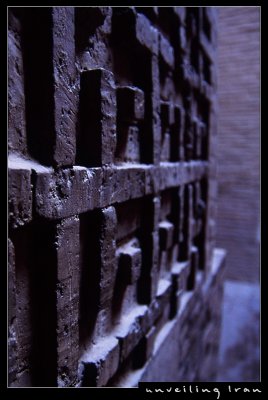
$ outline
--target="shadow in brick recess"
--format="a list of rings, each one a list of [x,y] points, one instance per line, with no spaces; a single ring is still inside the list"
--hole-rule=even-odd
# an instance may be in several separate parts
[[[75,43],[76,53],[78,54],[82,52],[86,49],[91,47],[89,38],[94,34],[97,28],[103,24],[105,17],[98,7],[84,7],[82,8],[75,8],[75,28],[76,26],[75,35]]]
[[[22,10],[22,25],[23,27],[22,36],[23,59],[25,75],[25,92],[26,114],[27,141],[28,151],[30,155],[44,165],[53,165],[53,147],[55,143],[54,118],[53,97],[54,90],[53,85],[53,53],[52,30],[52,17],[51,8],[47,8],[29,8],[26,12]]]
[[[22,331],[27,330],[27,319],[29,319],[28,354],[24,352],[23,347],[18,350],[19,358],[22,353],[22,364],[29,356],[29,372],[32,386],[56,386],[57,365],[56,324],[56,270],[54,262],[55,258],[55,250],[53,247],[53,240],[55,236],[55,228],[53,224],[46,221],[37,220],[24,227],[14,230],[10,235],[15,247],[16,269],[17,291],[22,294],[17,298],[18,306],[18,312],[17,317],[19,326]],[[20,302],[25,305],[20,307]]]
[[[129,32],[129,27],[133,22],[131,12],[115,7],[113,12],[112,21],[112,33],[110,43],[112,50],[113,66],[116,84],[120,85],[124,84],[133,85],[143,90],[145,95],[145,116],[144,121],[140,123],[141,134],[140,135],[141,163],[151,163],[153,159],[152,108],[152,86],[151,55],[149,51],[136,43],[135,38],[130,34],[126,35],[126,32]]]

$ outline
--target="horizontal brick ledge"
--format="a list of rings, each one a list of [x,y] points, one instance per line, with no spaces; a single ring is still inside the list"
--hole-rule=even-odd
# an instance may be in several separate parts
[[[35,208],[36,213],[41,216],[48,219],[57,219],[64,218],[98,208],[106,207],[111,204],[124,202],[128,200],[142,197],[148,195],[158,193],[159,191],[185,184],[198,180],[207,175],[208,171],[208,163],[204,161],[193,161],[189,162],[164,162],[157,166],[140,164],[124,164],[98,168],[88,168],[77,166],[67,169],[57,171],[53,170],[43,171],[36,170],[36,180],[33,192]]]

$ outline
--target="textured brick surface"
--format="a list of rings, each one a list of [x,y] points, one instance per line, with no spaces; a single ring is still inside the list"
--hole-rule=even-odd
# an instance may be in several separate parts
[[[38,9],[37,8],[9,8],[9,319],[9,386],[54,386],[67,387],[136,386],[139,380],[209,380],[213,377],[219,332],[222,276],[224,254],[215,252],[215,144],[216,130],[215,58],[217,24],[215,10],[202,8],[112,7],[59,7]]]
[[[14,228],[25,224],[31,221],[32,217],[32,199],[31,176],[31,169],[19,165],[19,163],[14,163],[10,162],[9,165],[8,183],[9,201],[9,222]]]
[[[260,222],[259,218],[260,190],[260,128],[259,124],[260,104],[260,9],[256,7],[244,7],[240,9],[227,7],[219,10],[219,77],[218,82],[220,111],[219,116],[218,155],[218,174],[219,184],[218,189],[217,224],[217,243],[228,250],[228,263],[226,273],[229,279],[257,282],[260,276],[259,265],[259,251]]]

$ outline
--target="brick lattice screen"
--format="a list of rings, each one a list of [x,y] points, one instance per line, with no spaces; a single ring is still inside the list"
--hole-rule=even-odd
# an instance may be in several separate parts
[[[215,250],[215,203],[216,199],[215,150],[217,105],[215,91],[215,69],[217,16],[213,8],[153,7],[86,7],[23,8],[9,8],[9,285],[9,386],[136,386],[139,381],[154,380],[208,381],[214,377],[220,324],[224,251]]]

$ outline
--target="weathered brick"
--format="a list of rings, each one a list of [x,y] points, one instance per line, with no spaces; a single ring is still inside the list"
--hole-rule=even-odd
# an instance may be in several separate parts
[[[9,365],[8,382],[10,386],[16,379],[18,362],[17,357],[18,345],[17,340],[17,329],[16,306],[16,287],[15,264],[15,259],[14,248],[13,244],[9,238],[8,243],[8,357]]]
[[[196,276],[199,264],[199,259],[198,248],[194,246],[191,247],[190,260],[190,273],[188,277],[188,281],[187,284],[188,290],[193,290],[195,286],[196,280]]]
[[[11,359],[11,374],[10,379],[13,381],[12,386],[31,386],[31,377],[30,373],[32,342],[33,338],[33,328],[30,323],[33,310],[32,298],[31,273],[31,263],[29,259],[29,252],[31,249],[31,232],[27,225],[19,229],[15,229],[9,233],[11,238],[9,245],[9,276],[10,280],[9,285],[9,299],[11,302],[9,305],[10,318],[9,323],[9,347]],[[17,363],[12,365],[12,361]]]
[[[172,47],[164,36],[160,34],[159,37],[159,53],[160,55],[168,66],[172,69],[174,68],[174,52]]]
[[[171,152],[170,145],[170,135],[169,133],[165,133],[162,142],[162,146],[160,160],[163,161],[168,161],[170,158],[170,150]]]
[[[120,129],[120,143],[117,149],[117,157],[120,161],[131,162],[140,162],[140,130],[137,126],[127,125],[121,125],[119,129]]]
[[[153,326],[139,342],[137,346],[134,348],[133,355],[133,367],[134,369],[138,369],[143,367],[145,363],[151,355],[153,348],[156,330],[155,326]]]
[[[158,38],[157,31],[150,23],[148,19],[144,16],[140,14],[138,14],[136,18],[136,30],[135,35],[138,42],[143,46],[144,46],[154,54],[158,54],[158,42],[157,44]]]
[[[160,176],[161,170],[157,167],[149,167],[145,168],[145,193],[147,194],[156,193],[159,191],[160,187]]]
[[[9,166],[8,177],[9,204],[9,222],[11,226],[15,228],[23,225],[31,221],[32,217],[32,198],[31,175],[31,169],[27,168],[22,165],[11,162]]]
[[[176,150],[179,152],[174,154],[176,155],[173,157],[182,161],[184,160],[184,131],[185,113],[183,107],[179,105],[175,105],[174,110],[174,116],[175,122],[174,127],[173,134],[177,136],[175,142],[179,148],[179,149]]]
[[[136,319],[132,322],[133,323],[127,325],[122,329],[122,333],[117,333],[117,337],[119,341],[120,349],[120,361],[122,362],[131,352],[134,348],[139,342],[142,336],[142,332],[140,328],[139,324]]]
[[[99,343],[95,344],[90,351],[84,354],[80,362],[80,372],[82,380],[82,386],[87,387],[97,386],[99,387],[104,386],[116,371],[118,367],[119,363],[119,347],[118,340],[112,337],[107,337],[109,338],[104,339]]]
[[[174,109],[173,105],[169,102],[165,101],[161,101],[161,122],[164,127],[168,127],[174,124]]]
[[[140,274],[142,259],[141,248],[137,247],[135,241],[134,242],[130,242],[120,248],[119,253],[119,267],[122,278],[126,284],[130,285],[136,282],[139,278]]]
[[[22,52],[21,23],[18,17],[14,15],[9,15],[9,24],[12,29],[9,29],[8,36],[8,88],[9,86],[8,95],[8,146],[10,151],[14,151],[23,154],[27,154],[27,142],[26,131],[25,110],[24,83],[24,73]]]
[[[183,24],[185,17],[186,13],[186,9],[183,7],[173,7],[174,12],[178,17]]]
[[[57,297],[57,329],[57,380],[58,386],[74,386],[77,382],[78,355],[79,343],[78,319],[79,317],[79,287],[80,283],[79,264],[79,255],[80,251],[79,244],[79,220],[76,216],[60,221],[56,228],[57,269],[57,285],[56,289]]]
[[[34,164],[33,169],[35,172],[35,189],[34,193],[35,205],[35,209],[38,215],[51,219],[63,218],[67,217],[90,210],[96,207],[104,207],[112,203],[124,201],[141,197],[145,194],[157,193],[160,184],[161,190],[190,182],[201,178],[207,174],[207,166],[200,162],[192,162],[190,163],[167,163],[163,164],[162,168],[151,166],[135,165],[118,165],[113,168],[109,167],[88,169],[76,166],[72,168],[60,171],[54,171],[50,168],[37,168]],[[69,184],[64,184],[66,178]]]
[[[116,212],[114,207],[110,206],[101,210],[101,228],[100,243],[101,247],[100,274],[100,307],[105,306],[109,307],[109,303],[111,303],[113,292],[116,268],[116,252],[115,233],[117,220],[116,216]]]
[[[153,326],[145,336],[145,359],[148,360],[148,358],[152,355],[154,344],[155,337],[156,331],[155,327]]]
[[[153,89],[151,94],[152,112],[152,124],[153,146],[153,158],[152,160],[154,164],[158,164],[160,160],[161,133],[160,110],[160,91],[159,87],[160,83],[159,68],[158,59],[154,54],[151,59],[151,71],[152,87]]]
[[[150,20],[146,16],[135,11],[134,7],[126,7],[118,9],[118,7],[114,14],[115,27],[113,40],[117,43],[119,42],[122,45],[126,46],[130,44],[143,48],[153,53],[153,54],[157,54],[158,50],[158,33],[156,29],[151,25]]]
[[[171,247],[173,243],[173,239],[174,225],[171,223],[167,221],[161,221],[159,224],[159,229],[160,249],[162,250],[166,250],[170,248]]]
[[[54,93],[54,97],[55,107],[54,111],[55,119],[55,132],[54,161],[58,166],[72,165],[75,163],[76,149],[76,118],[78,106],[77,74],[75,64],[75,44],[73,39],[75,34],[74,15],[74,7],[53,7],[52,12],[53,34],[53,55]]]
[[[80,167],[73,167],[72,169],[68,169],[56,171],[52,171],[37,173],[35,191],[35,211],[41,216],[51,219],[63,218],[94,208],[94,202],[99,196],[98,188],[94,184],[94,179],[96,176],[96,169],[92,175],[86,168]],[[92,192],[91,191],[95,192],[95,196]]]
[[[121,166],[116,167],[115,169],[117,176],[121,173],[124,177],[124,194],[122,197],[118,196],[119,197],[112,196],[112,201],[119,201],[121,202],[129,199],[133,199],[138,198],[144,196],[145,192],[145,173],[144,169],[138,166],[136,167],[131,164],[131,167]],[[117,188],[121,183],[119,179],[116,183]],[[114,192],[116,193],[115,187]]]
[[[131,122],[141,120],[144,118],[144,92],[136,87],[128,86],[121,86],[116,89],[117,98],[118,118],[122,121],[126,121]]]
[[[161,206],[159,197],[154,197],[152,200],[151,206],[152,218],[152,231],[157,231],[158,227],[158,225],[160,217],[160,208]]]

